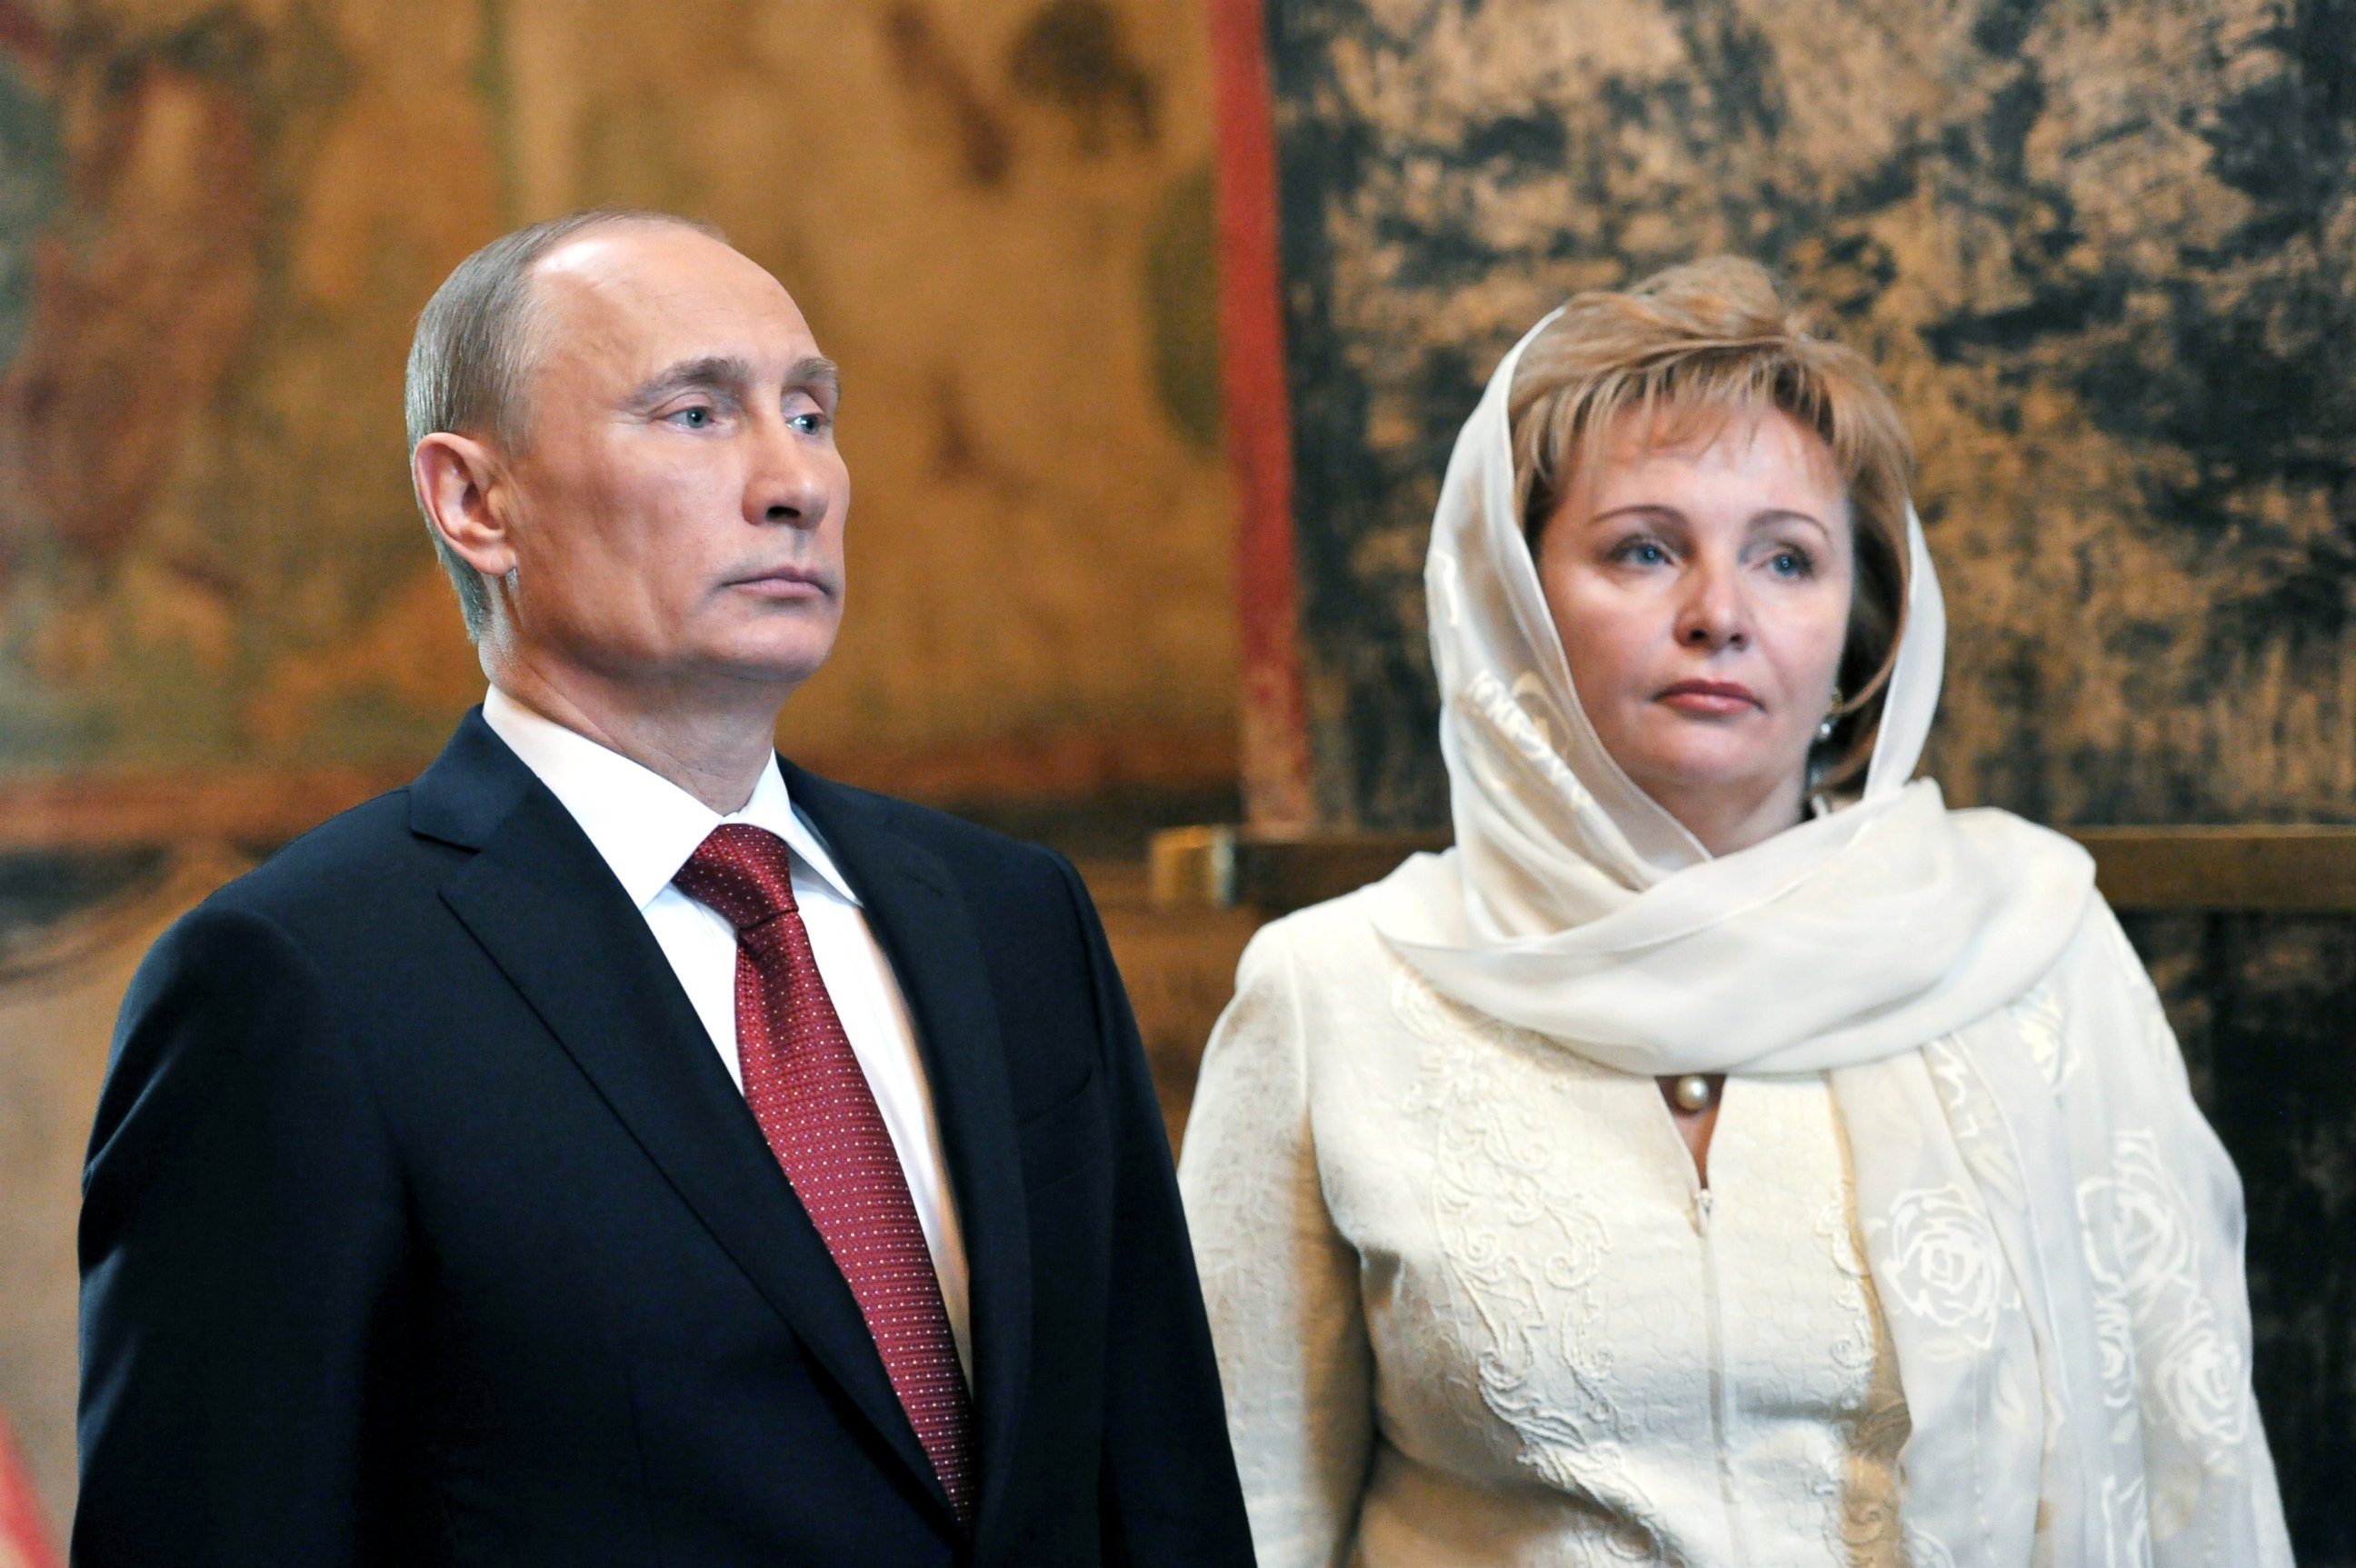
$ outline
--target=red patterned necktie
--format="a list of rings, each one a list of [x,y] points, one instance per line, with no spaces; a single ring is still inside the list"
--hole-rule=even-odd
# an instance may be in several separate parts
[[[766,1140],[853,1294],[897,1396],[959,1518],[970,1526],[973,1509],[972,1410],[936,1273],[899,1160],[873,1093],[819,974],[790,886],[787,845],[774,833],[745,824],[724,824],[713,831],[673,879],[682,892],[723,916],[737,929],[736,1023],[744,1092]]]

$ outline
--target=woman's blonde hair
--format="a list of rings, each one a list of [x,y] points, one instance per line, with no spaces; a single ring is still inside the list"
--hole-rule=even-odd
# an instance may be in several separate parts
[[[1834,788],[1857,777],[1869,761],[1904,620],[1910,577],[1906,521],[1912,455],[1909,435],[1890,398],[1861,355],[1832,340],[1765,268],[1744,258],[1715,257],[1667,269],[1623,291],[1593,291],[1576,295],[1522,355],[1510,392],[1509,412],[1518,513],[1534,559],[1546,525],[1562,504],[1587,453],[1623,418],[1632,415],[1665,445],[1704,436],[1727,417],[1775,409],[1823,440],[1845,485],[1855,543],[1856,576],[1832,736],[1817,745],[1811,759],[1812,788]]]

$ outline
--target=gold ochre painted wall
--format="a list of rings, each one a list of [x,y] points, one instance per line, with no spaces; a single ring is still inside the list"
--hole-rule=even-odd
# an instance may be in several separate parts
[[[1234,664],[1229,489],[1218,455],[1206,46],[1196,9],[1132,0],[770,0],[676,10],[600,0],[244,1],[104,0],[77,6],[0,4],[0,777],[357,767],[394,777],[425,761],[482,685],[408,492],[399,383],[413,316],[452,263],[507,227],[592,204],[650,204],[712,220],[787,284],[847,379],[842,441],[853,470],[849,618],[835,660],[790,705],[782,736],[797,756],[870,774],[881,757],[950,792],[1022,792],[1022,762],[1091,746],[1095,777],[1200,783],[1231,772]]]

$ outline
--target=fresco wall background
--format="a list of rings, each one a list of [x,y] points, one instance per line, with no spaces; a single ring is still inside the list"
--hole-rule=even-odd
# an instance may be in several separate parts
[[[813,758],[875,751],[918,757],[1083,733],[1129,736],[1131,774],[1203,778],[1232,772],[1233,662],[1228,487],[1218,457],[1208,89],[1197,13],[1131,0],[717,4],[692,16],[599,0],[250,1],[0,6],[0,773],[362,764],[402,773],[430,755],[482,685],[410,499],[399,404],[400,371],[415,310],[458,257],[510,225],[600,202],[659,205],[713,220],[793,290],[849,383],[842,439],[854,472],[851,614],[840,653],[792,707],[787,744]]]
[[[1561,297],[1719,250],[1777,265],[1888,377],[1919,444],[1919,499],[1952,623],[1945,695],[1927,766],[1956,804],[1995,804],[2065,825],[2356,822],[2356,6],[2346,0],[2128,0],[2095,6],[2030,0],[1287,0],[1270,6],[1306,701],[1318,811],[1327,828],[1445,828],[1419,572],[1447,450],[1497,357]],[[2304,1564],[2356,1563],[2356,924],[2343,918],[2186,914],[2130,920],[2249,1196],[2258,1383]]]

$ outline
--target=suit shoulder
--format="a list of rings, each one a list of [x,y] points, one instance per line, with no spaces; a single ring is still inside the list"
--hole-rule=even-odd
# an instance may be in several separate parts
[[[348,908],[355,902],[378,903],[398,899],[403,888],[431,875],[440,860],[410,829],[408,789],[404,786],[340,813],[272,853],[258,865],[222,886],[205,902],[209,908],[242,909],[297,930],[316,914]]]
[[[882,826],[936,854],[959,877],[1006,878],[1044,884],[1060,879],[1064,858],[1048,848],[989,829],[948,812],[876,792],[803,775],[793,782],[797,792],[831,795],[833,805],[866,814]]]

